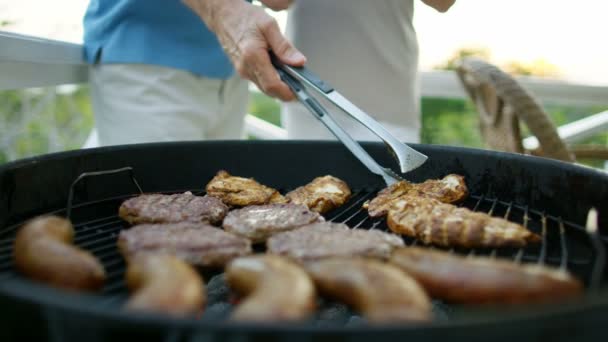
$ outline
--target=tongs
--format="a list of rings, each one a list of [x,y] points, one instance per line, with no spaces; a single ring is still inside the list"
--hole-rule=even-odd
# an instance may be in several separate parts
[[[388,186],[403,179],[390,168],[380,166],[360,145],[357,141],[340,126],[323,106],[307,91],[307,87],[328,100],[339,108],[345,113],[358,121],[381,139],[385,143],[396,160],[402,173],[410,172],[422,165],[429,157],[401,142],[391,134],[379,123],[344,97],[328,84],[304,67],[295,67],[286,65],[281,62],[271,52],[271,59],[281,78],[290,88],[294,93],[299,101],[319,120],[373,173],[382,177]]]

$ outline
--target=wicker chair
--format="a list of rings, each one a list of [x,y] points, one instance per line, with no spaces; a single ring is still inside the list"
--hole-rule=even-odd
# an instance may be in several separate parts
[[[513,78],[495,66],[476,58],[469,57],[460,60],[457,69],[457,73],[466,91],[478,110],[480,117],[480,128],[483,139],[489,148],[502,151],[532,154],[572,162],[578,157],[585,158],[604,159],[608,158],[608,150],[602,146],[586,146],[568,147],[559,136],[556,127],[538,101]],[[529,151],[524,149],[519,125],[520,119],[525,124],[534,136],[538,139],[540,148]]]

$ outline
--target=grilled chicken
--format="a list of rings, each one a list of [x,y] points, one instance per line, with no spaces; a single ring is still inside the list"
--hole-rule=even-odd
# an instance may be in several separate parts
[[[483,213],[477,213],[465,208],[459,208],[453,205],[442,203],[435,199],[416,196],[405,195],[399,198],[389,210],[387,223],[390,229],[396,233],[416,238],[427,244],[434,244],[442,246],[458,246],[470,248],[481,247],[501,247],[505,246],[520,247],[530,242],[540,242],[540,237],[518,224]]]
[[[26,223],[17,233],[13,249],[15,265],[18,270],[32,279],[60,288],[72,290],[98,290],[103,286],[106,276],[104,268],[97,258],[90,253],[73,245],[74,230],[71,222],[66,219],[55,216],[41,216],[33,219]]]
[[[463,176],[454,174],[450,174],[439,180],[430,179],[422,183],[411,183],[407,181],[400,181],[380,191],[375,198],[368,202],[364,203],[363,207],[368,210],[369,215],[373,217],[385,216],[396,200],[405,195],[414,195],[432,198],[436,199],[444,203],[457,203],[465,199],[468,195],[468,190]]]
[[[271,203],[285,203],[286,199],[276,190],[272,188],[263,185],[251,178],[245,178],[230,175],[228,172],[221,170],[216,175],[206,186],[206,190],[208,195],[216,197],[220,199],[226,204],[230,206],[237,206],[241,207],[249,205],[259,205]]]
[[[206,293],[203,281],[195,269],[183,261],[171,255],[155,254],[143,254],[135,257],[130,261],[125,275],[127,286],[133,293],[126,305],[127,309],[134,310],[164,313],[180,316],[200,313],[206,301]]]
[[[583,287],[581,282],[566,272],[540,265],[522,265],[511,262],[481,256],[467,257],[451,254],[446,252],[421,248],[410,247],[395,250],[389,261],[419,281],[431,296],[452,302],[465,303],[523,303],[556,301],[582,294]]]
[[[290,204],[266,204],[268,205],[251,206],[231,211],[226,217],[223,223],[223,228],[227,231],[248,238],[254,242],[262,242],[272,235],[297,228],[311,223],[324,221],[323,217],[319,214],[310,210],[306,207],[302,205]]]
[[[251,254],[251,244],[249,240],[224,231],[215,227],[201,223],[181,222],[183,223],[153,224],[146,224],[138,225],[130,229],[121,231],[118,240],[118,246],[124,257],[128,260],[138,254],[167,254],[174,255],[189,263],[202,266],[222,266],[235,257]]]
[[[325,213],[342,205],[348,201],[351,195],[351,190],[345,182],[333,176],[328,175],[316,178],[309,184],[299,187],[288,193],[284,196],[292,203],[301,204],[306,206],[312,210],[321,213]]]
[[[306,268],[321,293],[329,297],[335,298],[353,307],[360,312],[372,323],[389,323],[423,321],[431,320],[431,307],[430,300],[421,286],[412,278],[396,267],[382,262],[368,259],[350,258],[332,258],[323,260],[307,263]]]
[[[385,259],[389,257],[393,248],[404,246],[403,240],[398,236],[377,230],[351,229],[343,224],[325,222],[307,225],[294,230],[275,235],[267,240],[267,251],[272,254],[282,255],[300,261],[307,261],[336,256],[366,256]]]
[[[131,224],[148,223],[171,223],[187,221],[190,222],[204,222],[214,224],[221,223],[229,209],[220,199],[210,196],[196,196],[189,192],[181,194],[168,195],[162,194],[146,194],[135,197],[123,202],[119,209],[119,216]]]
[[[226,268],[226,279],[231,288],[247,298],[237,306],[232,315],[232,319],[240,321],[257,321],[261,322],[302,320],[311,315],[315,307],[316,293],[313,283],[305,271],[298,265],[282,257],[270,255],[259,255],[235,259]]]

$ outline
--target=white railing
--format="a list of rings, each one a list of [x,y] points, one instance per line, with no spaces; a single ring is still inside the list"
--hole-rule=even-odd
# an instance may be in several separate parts
[[[87,68],[82,59],[82,49],[80,45],[3,32],[0,32],[0,90],[82,83],[87,81]],[[527,77],[521,77],[517,80],[543,103],[568,105],[603,106],[608,105],[608,87],[595,86]],[[421,95],[425,97],[454,98],[466,98],[466,95],[455,73],[448,71],[430,71],[421,73]],[[561,135],[569,142],[574,142],[593,134],[608,129],[608,115],[603,112],[574,123],[569,124],[559,129]],[[283,139],[287,136],[283,129],[248,115],[246,119],[246,128],[249,135],[264,139]],[[524,142],[527,147],[538,143],[533,137]]]

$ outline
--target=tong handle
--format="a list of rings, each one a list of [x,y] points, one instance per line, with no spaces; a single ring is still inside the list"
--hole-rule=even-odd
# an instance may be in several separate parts
[[[319,89],[323,93],[327,94],[335,90],[331,85],[326,82],[322,80],[315,74],[304,66],[299,67],[291,66],[287,66],[279,60],[277,56],[273,53],[269,52],[272,64],[274,65],[276,69],[281,70],[289,74],[293,77],[295,77],[294,72],[299,77],[307,81],[311,84]],[[290,69],[292,70],[290,73]]]

